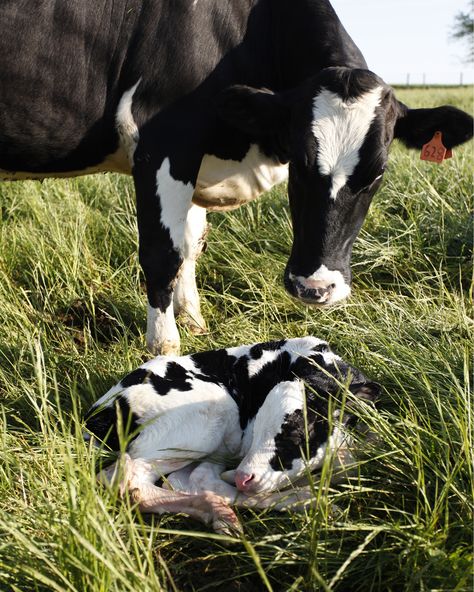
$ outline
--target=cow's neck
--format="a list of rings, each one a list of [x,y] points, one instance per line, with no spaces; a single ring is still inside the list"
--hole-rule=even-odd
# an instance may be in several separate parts
[[[274,30],[275,38],[279,42],[274,45],[278,53],[279,71],[279,85],[282,89],[293,88],[322,69],[331,66],[345,66],[357,68],[367,68],[366,62],[361,52],[343,26],[332,6],[328,0],[294,0],[290,2],[286,0],[267,0],[279,3],[275,16]]]

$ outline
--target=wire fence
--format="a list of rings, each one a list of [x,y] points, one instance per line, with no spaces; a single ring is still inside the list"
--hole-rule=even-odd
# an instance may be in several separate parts
[[[412,72],[396,74],[390,77],[389,83],[394,85],[413,86],[434,86],[441,85],[458,86],[474,85],[474,69],[472,70],[455,72],[439,73],[428,73],[424,72],[412,73]]]

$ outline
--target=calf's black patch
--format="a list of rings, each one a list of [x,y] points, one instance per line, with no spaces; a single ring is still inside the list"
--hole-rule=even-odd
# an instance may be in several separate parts
[[[162,377],[155,374],[150,375],[149,379],[154,389],[158,394],[163,396],[168,394],[171,389],[175,389],[182,392],[191,390],[192,386],[188,372],[180,365],[175,362],[168,362],[165,375]]]
[[[127,400],[123,396],[119,395],[114,401],[112,405],[104,407],[93,407],[86,416],[85,421],[85,428],[99,440],[107,445],[112,451],[120,451],[120,439],[119,432],[123,432],[122,436],[125,438],[128,444],[138,435],[139,424],[137,415],[132,412]],[[122,428],[119,431],[119,415]]]
[[[308,460],[314,457],[319,448],[327,441],[329,434],[329,427],[327,419],[323,414],[316,413],[315,417],[311,418],[312,413],[308,412],[308,419],[305,423],[304,413],[302,409],[298,409],[293,412],[286,415],[280,431],[275,438],[275,454],[270,460],[270,466],[276,471],[288,470],[292,468],[293,460],[309,456]]]
[[[291,357],[288,352],[283,351],[273,361],[266,363],[259,372],[251,377],[249,377],[248,364],[249,358],[245,356],[239,359],[234,366],[234,379],[236,396],[235,399],[239,407],[240,423],[242,429],[244,429],[250,420],[256,415],[263,404],[269,392],[280,382],[286,380],[291,380],[295,377],[290,377],[290,370]]]
[[[286,343],[286,340],[281,340],[277,341],[274,341],[256,344],[251,347],[250,352],[250,356],[253,360],[257,360],[263,355],[264,351],[276,351],[281,350]]]
[[[135,385],[144,383],[146,378],[152,373],[144,368],[138,368],[130,373],[122,379],[120,384],[125,388],[127,388]]]
[[[160,376],[145,368],[140,368],[130,373],[121,381],[121,385],[125,388],[145,383],[151,384],[156,392],[162,396],[167,395],[172,388],[181,391],[188,391],[192,389],[189,373],[182,366],[177,363],[172,361],[167,363],[165,376]]]
[[[228,387],[230,378],[230,370],[236,359],[234,356],[230,356],[226,349],[218,349],[194,354],[190,356],[193,362],[200,372],[195,374],[196,378],[207,381],[219,383]]]

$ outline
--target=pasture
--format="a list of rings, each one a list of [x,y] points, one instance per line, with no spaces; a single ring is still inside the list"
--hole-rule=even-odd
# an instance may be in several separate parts
[[[291,244],[291,225],[283,186],[261,200],[229,214],[208,216],[212,225],[207,251],[199,261],[198,280],[210,334],[196,337],[181,329],[183,353],[268,339],[311,334],[327,339],[334,349],[384,387],[380,415],[365,418],[380,439],[360,456],[359,474],[345,486],[328,487],[329,468],[315,486],[316,507],[300,515],[245,511],[240,514],[246,535],[241,540],[226,540],[183,516],[143,517],[94,482],[97,456],[81,439],[81,415],[97,397],[145,358],[145,293],[138,263],[134,197],[131,179],[110,174],[73,180],[1,184],[0,277],[0,426],[0,590],[94,592],[224,590],[261,591],[368,591],[472,590],[473,432],[471,381],[472,227],[471,223],[473,154],[472,143],[460,149],[442,166],[420,162],[418,153],[410,153],[395,142],[383,185],[376,196],[353,252],[353,298],[328,311],[308,308],[291,299],[283,290],[282,275]],[[472,89],[399,89],[398,98],[414,107],[449,102],[472,113]]]

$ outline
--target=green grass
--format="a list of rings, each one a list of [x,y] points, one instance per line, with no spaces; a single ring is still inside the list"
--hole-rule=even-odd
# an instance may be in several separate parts
[[[137,366],[144,358],[145,298],[137,257],[133,188],[130,179],[111,175],[60,181],[1,184],[0,271],[0,391],[3,411],[0,420],[0,590],[37,591],[279,590],[399,591],[472,590],[472,533],[473,463],[471,376],[471,227],[473,145],[456,150],[454,159],[439,166],[422,163],[416,155],[394,145],[384,184],[374,201],[353,253],[354,294],[347,303],[327,312],[304,307],[286,295],[281,280],[292,237],[284,187],[236,213],[209,216],[213,225],[208,247],[199,264],[199,282],[210,333],[196,338],[182,330],[184,352],[310,333],[327,339],[339,353],[384,386],[380,416],[367,419],[380,438],[360,460],[359,477],[333,490],[324,481],[317,491],[318,507],[305,515],[242,511],[245,539],[229,543],[182,516],[142,517],[112,493],[101,490],[94,478],[96,455],[81,440],[81,413],[127,371]],[[399,90],[398,98],[416,107],[448,101],[472,111],[472,89]]]

